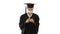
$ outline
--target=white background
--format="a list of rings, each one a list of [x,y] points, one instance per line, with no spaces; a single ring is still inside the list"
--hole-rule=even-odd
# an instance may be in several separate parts
[[[38,34],[60,34],[60,0],[0,0],[0,34],[21,34],[21,31],[19,27],[19,19],[21,15],[25,13],[25,7],[24,3],[29,3],[27,2],[34,3],[35,3],[34,11],[33,12],[39,15],[40,19],[39,23],[40,22],[39,30]]]

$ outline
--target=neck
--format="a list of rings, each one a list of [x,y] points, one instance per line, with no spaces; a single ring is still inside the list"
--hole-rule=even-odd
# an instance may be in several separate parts
[[[33,16],[32,15],[32,13],[28,14],[29,17]]]

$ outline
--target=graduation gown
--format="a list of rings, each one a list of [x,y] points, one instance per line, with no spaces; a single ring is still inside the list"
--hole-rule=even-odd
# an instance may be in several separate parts
[[[30,17],[34,19],[34,24],[32,23],[26,23],[26,20],[29,18],[26,12],[25,14],[23,14],[20,18],[19,26],[22,32],[22,34],[37,34],[38,33],[39,23],[39,19],[38,15],[37,15],[33,13],[34,14]]]

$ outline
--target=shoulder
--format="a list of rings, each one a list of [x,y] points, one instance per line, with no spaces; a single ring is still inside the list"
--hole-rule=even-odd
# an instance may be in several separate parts
[[[33,13],[34,17],[39,20],[40,20],[39,16],[37,14]]]
[[[26,16],[26,12],[24,15],[23,13],[20,17],[20,18]]]
[[[33,13],[34,16],[39,17],[37,14]]]

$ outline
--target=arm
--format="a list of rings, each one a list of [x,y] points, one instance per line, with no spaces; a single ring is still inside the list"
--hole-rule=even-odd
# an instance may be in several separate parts
[[[20,18],[19,26],[21,30],[24,28],[25,22],[24,24],[25,21],[22,15]]]
[[[37,15],[35,18],[35,23],[34,24],[36,32],[37,34],[39,27],[39,17]]]

